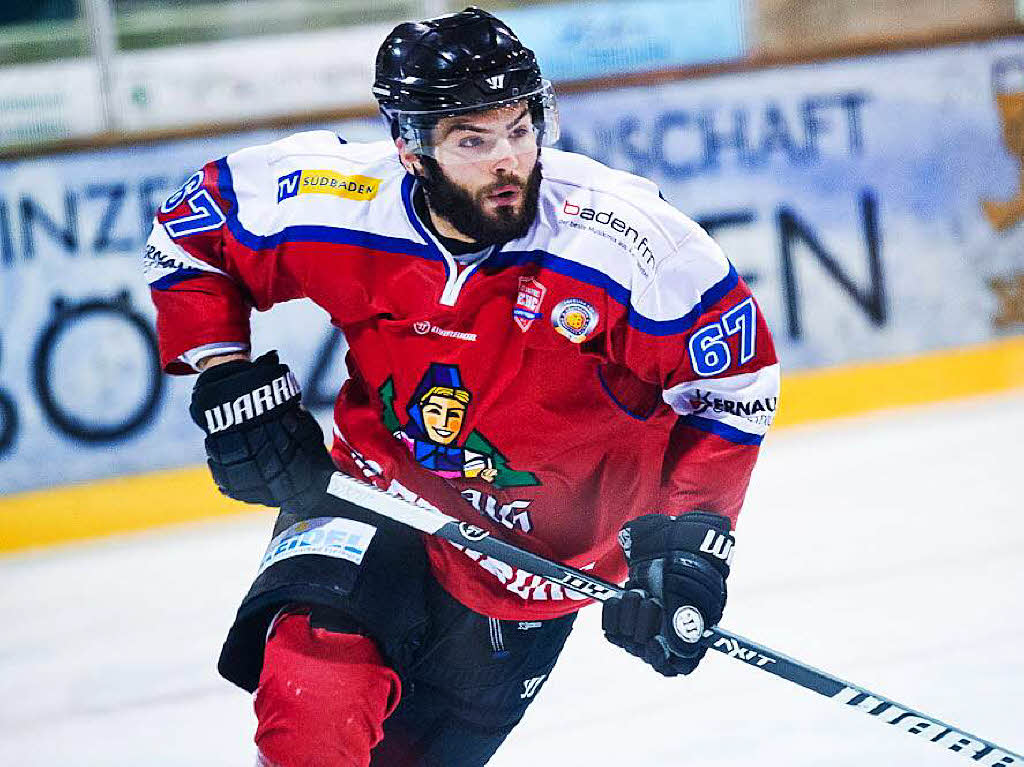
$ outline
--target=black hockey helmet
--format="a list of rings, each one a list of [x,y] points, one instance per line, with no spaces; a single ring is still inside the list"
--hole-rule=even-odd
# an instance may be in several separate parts
[[[489,109],[525,100],[529,104],[539,144],[553,144],[558,138],[557,110],[551,84],[542,78],[534,53],[524,45],[507,25],[486,11],[471,6],[463,11],[420,22],[409,22],[398,25],[386,38],[377,53],[373,91],[383,116],[394,138],[403,137],[414,151],[430,154],[430,131],[442,117]]]

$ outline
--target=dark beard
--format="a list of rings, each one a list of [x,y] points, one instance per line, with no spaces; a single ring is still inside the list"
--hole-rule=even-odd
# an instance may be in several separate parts
[[[517,214],[511,206],[499,206],[494,217],[484,214],[477,200],[448,177],[433,158],[423,157],[424,174],[421,178],[431,210],[443,218],[460,232],[482,246],[497,244],[524,237],[536,219],[542,174],[539,158],[523,188],[523,206]],[[495,182],[494,187],[516,182],[512,177]]]

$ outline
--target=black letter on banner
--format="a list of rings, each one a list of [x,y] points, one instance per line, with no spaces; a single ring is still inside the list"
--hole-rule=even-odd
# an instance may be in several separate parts
[[[12,236],[11,232],[7,201],[0,197],[0,256],[0,260],[6,266],[13,266],[15,259],[15,254]]]
[[[802,328],[799,304],[799,289],[794,262],[794,245],[802,242],[830,275],[878,327],[884,325],[887,319],[887,303],[880,254],[880,237],[877,218],[877,201],[871,189],[864,189],[860,198],[862,219],[867,250],[870,284],[865,290],[860,289],[841,269],[837,260],[829,254],[808,225],[800,220],[794,212],[784,207],[780,208],[777,215],[779,231],[785,299],[788,317],[788,329],[790,337],[795,340],[802,338]]]
[[[60,298],[54,301],[53,314],[37,342],[32,359],[33,382],[43,414],[53,427],[69,437],[82,443],[103,444],[129,437],[149,424],[156,414],[164,390],[165,378],[162,373],[156,336],[149,320],[131,305],[129,294],[126,290],[109,299],[91,298],[73,305]],[[116,320],[124,323],[141,338],[144,347],[146,375],[145,388],[132,411],[115,419],[105,419],[102,414],[82,413],[75,410],[75,394],[53,385],[51,377],[55,370],[55,358],[64,337],[77,323],[97,316]],[[88,339],[99,347],[105,340],[101,336]],[[117,382],[113,379],[103,383],[112,386]]]
[[[114,239],[113,234],[119,213],[122,209],[127,193],[127,185],[123,182],[106,184],[97,184],[88,186],[84,192],[88,199],[103,198],[107,199],[107,205],[97,225],[96,231],[92,244],[92,248],[97,254],[109,250],[124,252],[131,250],[134,244],[130,238],[125,237]]]
[[[19,419],[16,405],[12,397],[4,390],[0,388],[0,457],[4,456],[12,447],[18,434]]]
[[[864,93],[849,93],[842,98],[842,104],[846,111],[848,120],[849,143],[850,153],[854,155],[861,155],[863,151],[863,135],[860,117],[860,108],[870,98]]]
[[[651,149],[663,173],[671,179],[688,179],[708,169],[707,147],[703,142],[703,126],[686,111],[682,110],[667,111],[659,117],[655,124],[651,140]],[[686,161],[674,162],[665,157],[670,138],[673,146],[680,146],[684,140],[673,136],[673,132],[687,130],[696,130],[697,138],[701,143],[702,156],[699,161]]]
[[[757,215],[753,209],[743,209],[717,214],[711,214],[696,218],[697,223],[711,236],[715,237],[718,231],[729,228],[748,225],[756,221]],[[748,285],[755,285],[760,277],[756,272],[744,272],[740,275]]]
[[[77,249],[77,210],[76,199],[73,192],[67,191],[65,195],[65,221],[62,229],[56,223],[35,201],[28,197],[22,197],[19,202],[22,221],[22,235],[25,259],[32,258],[35,254],[35,244],[32,231],[34,222],[37,220],[45,232],[54,240],[61,244],[68,253],[74,253]]]
[[[153,192],[160,190],[166,195],[166,188],[168,184],[166,177],[161,176],[143,177],[139,185],[138,194],[140,214],[141,234],[141,239],[144,243],[150,232],[154,218],[162,201],[153,199]]]

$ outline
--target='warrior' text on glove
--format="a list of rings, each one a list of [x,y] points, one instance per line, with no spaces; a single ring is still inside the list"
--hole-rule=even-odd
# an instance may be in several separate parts
[[[234,360],[210,367],[199,375],[194,387],[190,409],[191,417],[206,433],[205,446],[211,473],[221,493],[240,501],[276,507],[289,503],[314,504],[320,499],[335,467],[325,446],[322,431],[314,418],[301,404],[299,387],[288,367],[280,362],[276,351],[270,351],[254,361]]]

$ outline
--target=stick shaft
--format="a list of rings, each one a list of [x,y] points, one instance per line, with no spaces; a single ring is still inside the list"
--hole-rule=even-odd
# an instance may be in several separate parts
[[[904,731],[942,746],[985,767],[1024,767],[1024,757],[931,717],[716,626],[705,631],[703,642],[712,649],[845,705],[852,707]],[[327,489],[329,494],[462,547],[489,556],[583,595],[602,602],[625,593],[622,588],[591,574],[534,554],[492,536],[485,530],[447,515],[420,498],[414,503],[340,473],[335,473]]]

